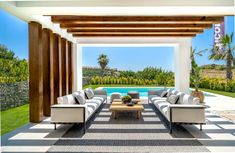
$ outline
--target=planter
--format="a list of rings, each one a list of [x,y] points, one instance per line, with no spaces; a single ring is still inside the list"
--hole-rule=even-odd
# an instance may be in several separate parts
[[[124,96],[122,98],[122,102],[125,104],[130,103],[132,99],[129,95]]]
[[[198,97],[200,99],[200,103],[203,103],[204,101],[204,95],[202,91],[198,91],[194,90],[196,91],[192,91],[191,96],[196,97]]]

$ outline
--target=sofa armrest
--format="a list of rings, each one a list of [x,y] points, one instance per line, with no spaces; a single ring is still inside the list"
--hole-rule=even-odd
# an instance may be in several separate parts
[[[171,108],[177,108],[175,109],[179,108],[180,110],[180,108],[191,109],[204,109],[207,107],[203,105],[199,105],[185,104],[172,104],[168,106]]]
[[[86,105],[72,104],[54,104],[56,105],[52,105],[51,108],[66,108],[64,109],[69,108],[83,108],[88,107]]]
[[[98,95],[103,95],[107,96],[107,94],[106,90],[98,89],[92,91],[95,93],[93,94]]]
[[[169,120],[170,122],[181,123],[195,123],[202,124],[206,123],[205,116],[205,109],[206,107],[202,105],[182,105],[172,104],[174,105],[169,105],[168,110]]]
[[[51,123],[82,123],[86,122],[86,121],[88,117],[88,110],[86,105],[66,105],[58,104],[56,105],[52,105],[51,108]]]

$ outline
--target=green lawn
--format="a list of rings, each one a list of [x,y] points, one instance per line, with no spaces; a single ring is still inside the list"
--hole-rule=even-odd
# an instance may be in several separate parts
[[[1,135],[5,134],[14,130],[17,128],[22,126],[29,122],[29,106],[27,103],[26,105],[20,106],[15,108],[9,109],[5,111],[1,111]]]
[[[208,89],[200,88],[200,90],[208,92],[217,94],[226,96],[235,98],[235,93],[230,92],[220,91]]]

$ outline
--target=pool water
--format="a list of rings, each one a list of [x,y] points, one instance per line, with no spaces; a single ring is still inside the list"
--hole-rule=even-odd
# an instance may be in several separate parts
[[[111,96],[112,93],[117,92],[121,94],[122,96],[127,95],[128,92],[130,91],[134,91],[139,92],[141,98],[142,97],[147,97],[148,95],[148,90],[161,90],[165,88],[163,87],[137,87],[139,88],[133,87],[102,87],[103,90],[106,90],[108,96]],[[214,96],[206,93],[203,94],[206,96]],[[175,88],[170,88],[173,89]]]

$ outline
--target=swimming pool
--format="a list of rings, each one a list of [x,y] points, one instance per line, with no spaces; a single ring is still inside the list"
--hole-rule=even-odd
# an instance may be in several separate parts
[[[111,96],[112,93],[117,92],[121,94],[122,96],[127,95],[128,92],[131,91],[135,91],[139,92],[140,96],[143,97],[147,97],[148,95],[148,90],[161,90],[165,88],[163,87],[103,87],[100,89],[106,90],[108,96]],[[205,96],[214,96],[207,93],[204,93]],[[173,87],[170,89],[174,89]]]

